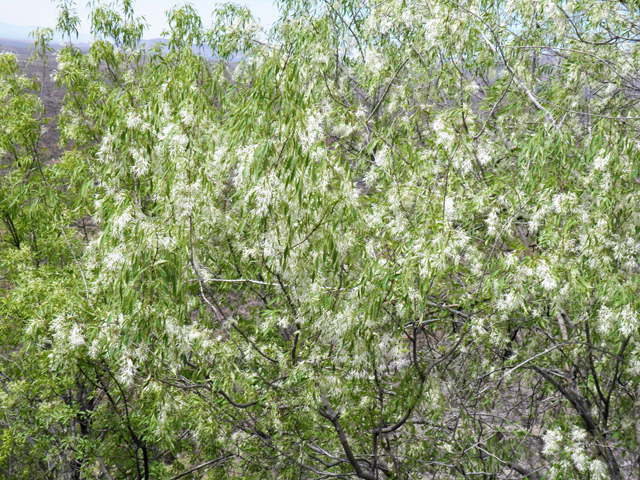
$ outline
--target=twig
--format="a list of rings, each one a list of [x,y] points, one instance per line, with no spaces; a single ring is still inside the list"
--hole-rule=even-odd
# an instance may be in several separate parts
[[[233,456],[232,454],[227,454],[212,460],[204,463],[190,469],[185,472],[174,477],[170,480],[176,480],[186,476],[194,472],[211,465],[216,464],[225,460]]]

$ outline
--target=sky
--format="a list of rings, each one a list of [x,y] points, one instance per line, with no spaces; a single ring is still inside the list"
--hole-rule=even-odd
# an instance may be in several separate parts
[[[57,20],[57,2],[53,0],[0,0],[0,22],[13,25],[27,27],[47,27],[54,28]],[[188,2],[178,0],[135,0],[134,7],[136,16],[144,16],[151,27],[145,32],[144,38],[150,39],[160,37],[161,31],[167,27],[165,12],[177,4],[184,4]],[[242,4],[248,6],[263,25],[270,25],[278,19],[278,10],[271,0],[235,0],[234,3]],[[200,15],[205,25],[209,26],[211,22],[211,14],[217,3],[224,3],[211,0],[191,0],[187,3],[192,4]],[[87,0],[77,0],[77,10],[82,22],[80,33],[89,34]]]

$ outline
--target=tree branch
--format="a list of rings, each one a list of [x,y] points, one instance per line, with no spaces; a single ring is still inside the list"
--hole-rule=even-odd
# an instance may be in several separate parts
[[[227,454],[213,460],[203,463],[184,472],[172,478],[171,480],[177,480],[188,475],[208,466],[220,463],[228,459],[234,455],[231,454]]]
[[[376,480],[374,476],[369,472],[365,472],[360,464],[354,456],[346,436],[340,424],[338,415],[333,410],[325,394],[321,390],[321,397],[323,405],[319,410],[320,415],[327,419],[332,423],[341,443],[346,456],[356,472],[356,475],[360,478],[366,480]]]

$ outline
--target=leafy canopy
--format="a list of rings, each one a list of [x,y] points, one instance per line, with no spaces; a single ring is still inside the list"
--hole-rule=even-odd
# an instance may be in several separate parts
[[[53,79],[65,98],[56,123],[63,155],[50,159],[40,142],[47,117],[38,94],[48,75],[28,80],[11,54],[0,55],[0,149],[4,154],[0,179],[2,318],[0,469],[7,478],[530,478],[631,478],[638,475],[640,340],[638,329],[639,180],[637,83],[640,10],[634,1],[373,1],[281,1],[282,18],[266,32],[244,6],[218,6],[210,29],[190,4],[169,10],[166,45],[144,46],[145,18],[136,17],[131,0],[95,5],[91,17],[94,42],[86,54],[70,43],[57,52]],[[72,42],[79,22],[72,0],[61,1],[58,28]],[[45,73],[52,32],[41,31],[34,36]]]

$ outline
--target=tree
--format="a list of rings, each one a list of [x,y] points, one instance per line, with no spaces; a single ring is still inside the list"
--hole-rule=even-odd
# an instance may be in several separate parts
[[[41,203],[45,214],[57,219],[47,237],[54,247],[39,257],[51,274],[26,265],[13,233],[37,225],[32,218],[19,229],[6,226],[2,271],[13,288],[3,297],[0,314],[16,326],[5,337],[2,468],[15,478],[203,478],[407,478],[630,478],[640,472],[638,444],[638,238],[637,73],[638,8],[620,2],[380,2],[281,2],[282,19],[268,32],[262,31],[247,9],[224,5],[214,13],[214,26],[207,29],[191,5],[169,11],[168,45],[146,49],[140,45],[145,26],[128,0],[93,9],[92,31],[98,38],[87,55],[70,45],[58,53],[57,83],[68,91],[59,122],[63,144],[72,145],[61,162],[46,167],[40,184],[57,203]],[[94,238],[83,238],[68,224],[89,209],[100,230]],[[8,193],[3,201],[21,211],[40,197],[38,192]],[[71,1],[62,4],[60,28],[71,38],[74,21]],[[38,132],[38,114],[21,107],[31,122],[25,131]],[[24,310],[30,292],[41,292],[41,305]],[[37,100],[34,95],[11,90],[5,98]]]

